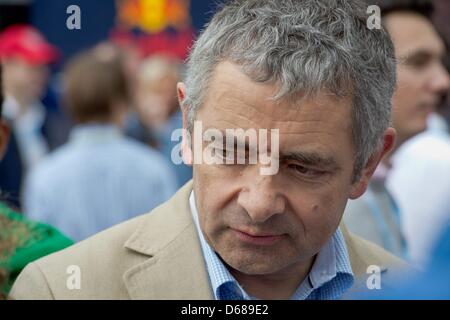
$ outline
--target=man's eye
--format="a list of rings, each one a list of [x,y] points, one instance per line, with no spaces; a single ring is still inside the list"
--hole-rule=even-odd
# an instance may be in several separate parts
[[[420,56],[412,57],[406,60],[405,64],[412,67],[419,69],[424,67],[428,65],[431,61],[431,59],[429,56],[425,56],[421,55]]]
[[[324,172],[322,171],[311,169],[307,167],[301,165],[295,164],[289,164],[288,167],[290,169],[296,172],[296,173],[306,177],[317,177],[321,176]]]

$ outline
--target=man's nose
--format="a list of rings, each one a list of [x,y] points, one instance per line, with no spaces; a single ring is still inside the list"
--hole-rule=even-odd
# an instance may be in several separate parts
[[[286,202],[284,197],[279,193],[274,185],[274,176],[269,176],[257,175],[259,176],[240,191],[237,202],[245,209],[252,220],[253,223],[263,223],[276,214],[282,214],[285,210]]]
[[[450,88],[450,77],[446,69],[442,64],[443,63],[439,63],[437,64],[436,64],[430,78],[429,87],[432,92],[436,94],[443,94],[447,92]]]

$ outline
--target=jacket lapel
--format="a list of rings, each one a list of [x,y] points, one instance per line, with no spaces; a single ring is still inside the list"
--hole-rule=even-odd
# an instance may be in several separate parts
[[[344,237],[348,253],[351,266],[356,279],[357,280],[367,276],[367,269],[370,265],[374,265],[379,266],[382,272],[389,270],[382,260],[377,256],[368,251],[367,245],[365,245],[365,250],[361,248],[361,243],[362,239],[356,239],[354,235],[351,234],[343,223],[341,223],[340,228]]]
[[[192,182],[189,182],[173,196],[170,200],[154,210],[130,238],[125,242],[125,247],[129,249],[144,255],[145,259],[125,272],[123,278],[129,294],[132,299],[213,299],[212,291],[197,233],[189,207],[189,196],[192,189]]]

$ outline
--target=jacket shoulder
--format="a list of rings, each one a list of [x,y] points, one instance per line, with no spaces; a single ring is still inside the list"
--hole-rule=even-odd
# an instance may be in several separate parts
[[[387,251],[378,245],[352,233],[350,233],[350,241],[352,241],[353,246],[353,250],[359,255],[366,264],[378,264],[384,267],[389,267],[400,268],[408,266],[406,262],[400,258]]]
[[[367,279],[378,270],[380,273],[383,284],[386,287],[395,287],[402,275],[407,273],[414,274],[416,271],[403,260],[385,250],[379,246],[371,242],[351,233],[343,227],[349,256],[353,272],[355,276],[355,289],[366,283]]]
[[[192,180],[183,187],[168,201],[155,208],[149,213],[137,217],[110,228],[55,254],[50,255],[28,265],[19,276],[13,287],[10,295],[12,299],[30,299],[30,290],[36,291],[32,298],[77,299],[102,299],[113,300],[130,298],[129,290],[125,287],[131,283],[127,277],[131,270],[138,270],[147,267],[149,259],[152,264],[155,259],[150,260],[154,255],[170,247],[173,241],[187,230],[192,229],[192,217],[190,213],[188,204],[189,195],[192,189]],[[182,266],[186,261],[177,261]],[[138,279],[138,284],[144,279]]]
[[[101,232],[64,250],[49,255],[27,265],[18,277],[10,293],[10,298],[15,299],[107,299],[127,298],[127,293],[123,285],[122,276],[125,270],[143,259],[142,255],[126,249],[123,244],[143,222],[149,214],[145,214]]]

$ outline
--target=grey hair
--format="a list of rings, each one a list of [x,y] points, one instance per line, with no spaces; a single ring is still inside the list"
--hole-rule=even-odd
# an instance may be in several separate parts
[[[384,29],[367,29],[366,22],[368,17],[364,1],[360,0],[232,0],[223,5],[206,26],[193,46],[188,59],[185,79],[186,95],[182,105],[188,111],[188,129],[192,130],[197,110],[201,104],[216,65],[225,60],[233,62],[241,66],[243,72],[255,82],[276,84],[279,89],[274,99],[300,97],[312,98],[325,89],[338,97],[349,95],[352,99],[352,134],[355,151],[354,179],[358,179],[369,158],[381,145],[383,132],[389,127],[391,116],[391,99],[395,88],[396,78],[396,63],[392,41]]]

